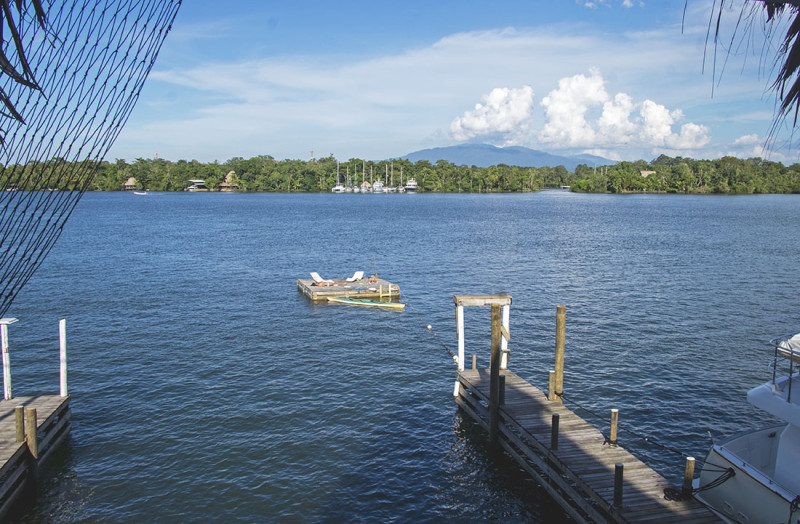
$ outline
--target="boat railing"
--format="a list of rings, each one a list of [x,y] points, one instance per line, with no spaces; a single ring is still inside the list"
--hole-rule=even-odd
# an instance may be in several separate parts
[[[800,364],[800,350],[793,349],[788,342],[794,335],[773,338],[770,343],[774,348],[774,357],[772,365],[773,374],[772,381],[774,386],[776,382],[778,367],[778,358],[787,359],[789,363],[789,368],[787,390],[787,402],[791,402],[792,386],[794,371],[794,363]]]

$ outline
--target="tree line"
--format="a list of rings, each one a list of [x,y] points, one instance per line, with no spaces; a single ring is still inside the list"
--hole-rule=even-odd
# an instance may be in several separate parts
[[[727,156],[716,160],[700,160],[662,155],[650,162],[642,160],[603,166],[578,165],[573,173],[562,166],[537,168],[501,165],[489,167],[461,166],[442,160],[436,162],[399,160],[387,161],[369,161],[355,158],[339,162],[332,156],[313,160],[279,160],[267,155],[247,159],[236,157],[223,163],[139,158],[130,163],[123,160],[99,163],[89,190],[121,191],[132,177],[135,181],[135,189],[155,191],[181,191],[188,185],[187,180],[203,179],[210,190],[217,190],[226,179],[242,192],[329,192],[338,181],[354,185],[379,179],[399,185],[414,177],[421,192],[464,193],[497,192],[526,192],[569,185],[573,191],[605,193],[659,192],[704,194],[719,193],[800,193],[800,164],[785,165],[757,158],[741,159]],[[50,189],[48,173],[65,168],[65,162],[61,160],[34,165],[6,167],[3,171],[9,185],[21,189]],[[28,177],[16,176],[32,169],[41,172],[41,176]],[[15,185],[13,179],[23,182],[21,186]]]

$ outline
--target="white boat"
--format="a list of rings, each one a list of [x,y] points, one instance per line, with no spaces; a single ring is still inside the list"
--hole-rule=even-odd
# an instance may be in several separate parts
[[[405,192],[408,193],[416,193],[418,190],[418,186],[416,180],[413,178],[409,178],[405,186]]]
[[[372,192],[375,193],[384,193],[384,184],[379,180],[375,180],[373,184],[372,185]]]
[[[792,336],[776,338],[770,342],[775,347],[771,380],[749,391],[747,397],[750,403],[783,421],[781,424],[746,432],[715,442],[709,451],[699,478],[694,485],[695,497],[728,522],[755,523],[800,523],[800,429],[800,373],[794,371],[800,369],[800,333]]]
[[[190,185],[183,189],[189,192],[204,192],[209,191],[205,184],[205,181],[201,179],[191,179],[186,181]]]

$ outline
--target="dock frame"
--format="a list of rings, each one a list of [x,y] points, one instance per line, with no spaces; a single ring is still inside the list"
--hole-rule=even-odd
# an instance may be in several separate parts
[[[490,446],[501,448],[535,479],[566,512],[578,522],[688,522],[695,523],[720,522],[719,518],[689,495],[680,500],[665,500],[664,488],[674,488],[668,481],[616,443],[616,426],[611,427],[613,438],[606,438],[603,433],[563,405],[563,350],[565,309],[560,305],[557,317],[557,356],[561,345],[561,380],[556,386],[559,371],[551,371],[550,396],[507,369],[510,351],[500,342],[509,340],[507,311],[512,302],[509,295],[455,295],[459,347],[457,379],[454,393],[456,404],[490,433]],[[492,336],[489,370],[477,369],[475,355],[472,370],[464,370],[463,325],[463,306],[491,305]],[[616,423],[618,412],[612,409],[612,417]]]
[[[0,521],[4,520],[15,503],[26,490],[35,485],[40,467],[52,457],[55,451],[71,432],[70,396],[67,389],[66,330],[66,319],[59,319],[60,394],[12,397],[9,353],[8,326],[17,320],[3,317],[0,321],[0,335],[2,347],[4,370],[4,400],[0,401]]]

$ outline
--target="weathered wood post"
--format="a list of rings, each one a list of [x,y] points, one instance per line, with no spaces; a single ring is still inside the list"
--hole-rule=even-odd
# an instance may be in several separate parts
[[[66,351],[67,353],[66,332],[66,319],[63,318],[59,320],[59,331],[60,353],[60,396],[64,397],[68,395],[67,380],[67,358]]]
[[[505,394],[506,380],[506,376],[504,375],[500,375],[499,378],[499,404],[504,406],[505,402]]]
[[[499,413],[500,383],[499,379],[501,362],[501,306],[497,304],[491,304],[491,342],[490,365],[490,400],[489,404],[490,426],[490,443],[492,446],[496,445],[499,435]]]
[[[38,427],[37,420],[37,411],[35,407],[25,407],[25,434],[28,448],[34,458],[38,460],[38,450],[37,431]]]
[[[33,480],[37,479],[38,473],[38,446],[37,433],[38,429],[37,418],[37,412],[35,407],[25,407],[25,433],[27,445],[29,451],[28,462],[28,470]]]
[[[8,325],[17,322],[17,318],[2,318],[0,321],[0,345],[2,353],[3,376],[4,392],[4,399],[9,401],[12,397],[11,377],[10,366],[10,361],[8,337]]]
[[[477,370],[477,356],[478,355],[474,354],[472,356],[472,370],[475,371]]]
[[[623,477],[624,465],[621,463],[615,463],[614,481],[613,500],[613,505],[618,508],[622,507],[623,501]]]
[[[612,409],[611,412],[610,435],[609,439],[609,443],[613,445],[617,445],[617,437],[619,414],[619,409]]]
[[[556,331],[555,372],[556,370],[555,383],[555,389],[556,401],[562,403],[563,387],[564,359],[565,343],[565,332],[566,310],[564,305],[557,306]]]
[[[559,429],[560,421],[560,416],[557,412],[552,414],[551,433],[551,439],[550,450],[558,450]]]
[[[686,457],[685,468],[682,490],[682,494],[685,496],[691,495],[693,486],[692,485],[694,475],[695,463],[695,457]]]
[[[25,438],[24,406],[20,405],[15,407],[15,420],[16,438],[16,442],[19,443],[23,442]]]
[[[548,400],[562,403],[563,385],[564,357],[565,335],[566,309],[563,305],[557,306],[556,327],[555,364],[555,369],[550,372],[548,394]]]

